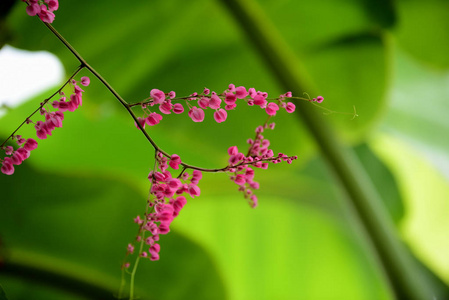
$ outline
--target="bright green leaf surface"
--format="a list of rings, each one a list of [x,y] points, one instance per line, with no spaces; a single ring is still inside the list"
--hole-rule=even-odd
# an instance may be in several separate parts
[[[445,69],[449,68],[449,41],[447,38],[449,30],[449,2],[442,0],[429,0],[425,1],[415,0],[402,0],[396,2],[398,9],[399,18],[398,26],[394,31],[395,36],[402,47],[416,58],[426,64],[432,65],[441,69]]]
[[[11,259],[30,260],[31,264],[88,280],[92,285],[105,286],[113,293],[118,291],[120,272],[120,265],[126,251],[126,245],[134,239],[137,229],[132,220],[136,215],[142,213],[145,196],[119,181],[93,176],[88,173],[78,173],[78,175],[68,175],[41,173],[22,165],[20,171],[10,177],[3,178],[1,182],[2,198],[0,205],[0,236],[6,247],[4,254],[7,258],[10,250]],[[174,232],[163,238],[164,256],[171,259],[163,259],[157,263],[142,265],[137,282],[139,290],[145,292],[142,296],[169,299],[182,299],[195,288],[196,299],[208,299],[217,292],[216,298],[222,298],[224,293],[220,278],[207,254],[198,246]],[[179,285],[175,291],[170,288],[171,280],[185,283]],[[41,254],[47,258],[30,259]],[[197,284],[198,280],[204,283],[200,288]],[[17,254],[25,252],[24,256]]]
[[[448,284],[449,280],[449,260],[446,254],[449,247],[449,240],[446,229],[448,225],[447,214],[449,207],[447,200],[449,196],[449,184],[433,166],[414,149],[408,145],[387,135],[382,135],[373,142],[376,150],[390,167],[398,179],[399,185],[404,198],[407,213],[401,226],[404,237],[421,259]]]

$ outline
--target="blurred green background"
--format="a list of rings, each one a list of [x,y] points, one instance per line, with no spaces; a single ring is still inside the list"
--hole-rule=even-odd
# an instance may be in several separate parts
[[[321,118],[333,129],[332,136],[355,152],[374,184],[401,238],[420,261],[445,283],[449,285],[449,218],[449,144],[447,136],[449,125],[449,2],[441,0],[262,1],[258,0],[252,12],[263,19],[267,36],[277,32],[285,44],[285,51],[294,54],[293,66],[304,79],[303,92],[317,92],[325,97],[324,107],[350,113],[355,105],[359,118],[335,114]],[[300,156],[292,165],[278,164],[256,172],[256,180],[260,182],[259,207],[251,209],[226,174],[205,174],[200,184],[201,196],[190,200],[173,224],[171,233],[161,238],[161,261],[141,262],[137,274],[137,294],[146,299],[394,299],[392,289],[366,234],[348,207],[345,194],[329,170],[312,134],[297,115],[278,112],[275,131],[266,133],[274,151]],[[120,266],[128,245],[138,230],[132,219],[144,211],[148,188],[147,174],[152,166],[154,152],[127,113],[99,81],[93,79],[85,93],[82,109],[66,115],[63,128],[55,131],[13,175],[0,177],[0,256],[16,268],[13,272],[0,272],[0,282],[9,299],[102,299],[101,291],[117,292],[120,280]],[[222,1],[139,1],[130,3],[79,0],[61,2],[53,25],[104,78],[129,102],[141,101],[154,88],[186,95],[207,87],[220,93],[231,83],[255,88],[276,96],[284,92],[278,79],[283,77],[267,65],[260,49],[252,44],[241,23],[234,18],[237,13]],[[185,162],[209,168],[224,167],[227,161],[226,149],[235,144],[241,149],[267,115],[261,110],[241,105],[228,113],[227,123],[214,123],[211,111],[206,111],[205,123],[193,123],[187,115],[166,116],[158,126],[152,127],[147,131],[166,152],[179,154]],[[69,75],[79,63],[37,18],[28,17],[23,2],[16,1],[1,23],[3,44],[34,51],[47,50],[59,57]],[[0,135],[6,138],[56,87],[0,117]],[[24,137],[35,137],[34,129],[30,126],[19,131]],[[55,279],[40,274],[56,274]]]

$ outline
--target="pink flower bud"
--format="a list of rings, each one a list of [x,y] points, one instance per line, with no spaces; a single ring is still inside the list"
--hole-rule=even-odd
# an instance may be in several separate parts
[[[272,116],[276,115],[277,110],[279,110],[279,108],[277,104],[272,102],[270,104],[269,102],[266,108],[266,111],[268,115]]]
[[[23,147],[25,150],[30,151],[31,151],[37,148],[38,144],[34,139],[30,138],[28,138]]]
[[[88,86],[90,83],[90,81],[89,77],[85,76],[84,76],[82,77],[81,78],[81,84],[84,86]]]
[[[219,111],[214,112],[214,118],[217,123],[220,123],[225,121],[227,117],[227,113],[226,110],[222,109],[217,110]]]
[[[182,105],[183,104],[177,103],[175,104],[174,104],[173,108],[173,112],[176,114],[180,114],[184,112],[184,109]]]
[[[235,94],[231,93],[226,93],[225,100],[224,100],[226,104],[231,105],[235,103],[237,98]]]
[[[237,146],[231,146],[233,147],[229,147],[228,150],[228,154],[231,155],[236,155],[238,153],[238,149]]]
[[[202,98],[197,101],[199,102],[197,102],[200,107],[204,109],[206,109],[209,105],[209,100],[210,102],[209,98],[206,97],[202,97]]]
[[[150,91],[150,95],[153,99],[153,103],[156,104],[161,104],[165,99],[165,95],[163,91],[157,89],[153,89]]]
[[[235,91],[236,91],[236,97],[239,99],[244,99],[247,95],[248,97],[248,93],[245,87],[241,86],[237,87]]]
[[[204,111],[200,108],[198,108],[194,106],[194,107],[191,108],[188,114],[192,119],[195,122],[201,122],[203,121],[205,116]]]
[[[209,101],[209,107],[213,109],[219,109],[222,101],[215,93],[213,93]]]
[[[288,102],[286,107],[285,107],[287,112],[290,113],[294,112],[296,107],[292,102]]]
[[[162,116],[156,113],[150,113],[150,114],[146,119],[146,124],[150,125],[148,126],[153,126],[157,124],[162,120]]]
[[[239,185],[244,185],[246,182],[245,176],[242,174],[237,174],[234,180],[235,183]]]

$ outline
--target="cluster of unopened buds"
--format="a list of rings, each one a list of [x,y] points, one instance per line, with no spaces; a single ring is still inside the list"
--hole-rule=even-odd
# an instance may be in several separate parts
[[[26,11],[28,15],[33,16],[38,15],[40,19],[44,22],[48,23],[52,23],[54,21],[55,17],[54,11],[56,11],[59,7],[59,5],[58,0],[21,0],[24,2],[28,4]]]
[[[71,81],[74,91],[70,96],[70,100],[66,102],[66,97],[62,91],[59,93],[61,97],[58,101],[53,101],[52,106],[56,111],[51,111],[45,108],[47,101],[41,103],[39,113],[44,116],[45,120],[43,121],[40,120],[35,123],[29,118],[24,122],[27,124],[34,123],[37,136],[40,139],[46,139],[48,135],[52,135],[53,130],[58,127],[62,127],[62,122],[64,118],[64,112],[69,111],[74,112],[82,103],[82,94],[84,91],[77,85],[77,81],[72,79]],[[16,141],[19,147],[16,151],[12,146],[3,146],[6,156],[0,160],[2,164],[1,168],[1,172],[8,175],[12,175],[15,172],[14,165],[19,165],[30,156],[30,151],[36,149],[38,145],[37,141],[31,138],[26,139],[19,135],[15,135],[11,138]],[[84,86],[88,86],[90,82],[89,77],[82,77],[80,83]]]
[[[285,109],[289,113],[294,112],[296,107],[292,102],[286,102],[287,99],[292,97],[292,92],[287,92],[274,99],[269,99],[266,92],[257,91],[253,88],[246,89],[243,85],[236,88],[234,84],[230,84],[227,90],[220,94],[205,88],[201,94],[194,93],[187,97],[176,98],[176,95],[174,91],[167,93],[157,89],[152,89],[150,93],[150,98],[133,105],[141,105],[146,115],[143,117],[138,117],[138,121],[143,128],[147,125],[152,126],[157,124],[163,119],[162,115],[149,109],[158,104],[159,110],[162,114],[172,114],[170,113],[180,114],[185,111],[184,106],[180,103],[172,103],[172,101],[179,100],[185,100],[185,103],[188,108],[188,116],[195,122],[202,122],[205,118],[205,110],[209,108],[215,111],[213,115],[216,122],[221,123],[227,119],[227,111],[235,109],[237,105],[237,99],[243,100],[250,106],[258,106],[266,111],[269,116],[275,116],[280,107]],[[190,103],[196,100],[196,106]]]

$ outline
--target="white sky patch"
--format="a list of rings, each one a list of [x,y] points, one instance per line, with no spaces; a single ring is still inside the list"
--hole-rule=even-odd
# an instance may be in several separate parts
[[[37,94],[42,92],[62,82],[64,78],[64,69],[62,64],[56,56],[46,51],[41,51],[35,52],[18,49],[6,44],[0,51],[0,107],[5,105],[9,107],[15,107]],[[5,110],[0,109],[0,117],[5,114]]]

